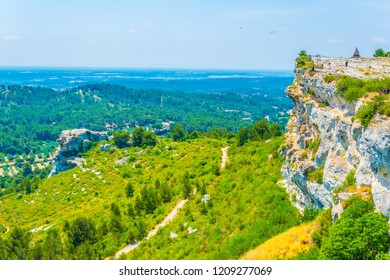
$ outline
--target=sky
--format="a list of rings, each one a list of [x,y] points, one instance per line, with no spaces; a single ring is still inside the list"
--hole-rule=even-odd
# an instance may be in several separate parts
[[[295,58],[301,49],[305,49],[308,53],[336,57],[346,57],[351,56],[355,47],[359,48],[362,56],[371,56],[376,48],[390,49],[390,0],[373,0],[369,1],[357,0],[297,1],[285,0],[146,0],[73,0],[62,1],[42,0],[0,0],[0,66],[39,66],[56,67],[157,68],[286,70],[293,69]]]

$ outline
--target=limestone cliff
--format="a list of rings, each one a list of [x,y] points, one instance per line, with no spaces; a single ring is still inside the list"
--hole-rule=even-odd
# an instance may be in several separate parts
[[[347,103],[341,94],[336,92],[336,81],[323,80],[331,75],[335,77],[346,75],[363,79],[390,77],[390,59],[384,58],[358,58],[348,59],[348,67],[345,63],[347,59],[325,58],[311,58],[315,66],[308,69],[299,68],[295,70],[296,76],[292,86],[287,88],[286,93],[294,102],[295,106],[291,113],[290,121],[288,122],[284,152],[286,162],[281,170],[286,182],[286,186],[297,206],[302,208],[309,205],[314,205],[318,207],[333,207],[334,213],[342,210],[341,202],[353,193],[372,196],[377,210],[389,217],[390,213],[390,119],[386,117],[375,115],[369,126],[365,128],[353,117],[358,109],[373,93],[368,94],[356,102]],[[356,179],[356,188],[335,192],[344,183],[349,173]],[[318,179],[313,181],[311,174],[315,174]]]
[[[106,132],[98,132],[92,131],[85,129],[74,129],[72,130],[66,130],[62,132],[60,136],[57,140],[59,146],[54,155],[54,166],[49,175],[49,177],[72,168],[79,165],[83,162],[82,158],[78,157],[79,153],[84,152],[90,149],[93,142],[97,142],[105,140],[109,140]]]

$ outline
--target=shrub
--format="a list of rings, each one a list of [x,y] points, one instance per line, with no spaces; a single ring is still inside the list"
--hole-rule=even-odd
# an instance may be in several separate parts
[[[116,131],[113,135],[113,140],[115,144],[118,148],[123,148],[129,146],[128,141],[129,143],[130,138],[130,134],[128,131],[124,130],[122,132]]]
[[[329,233],[329,229],[331,228],[332,224],[332,210],[329,208],[320,213],[319,214],[316,219],[317,222],[318,220],[319,226],[319,227],[311,236],[314,242],[318,247],[322,246],[324,240],[328,237]]]
[[[377,57],[386,57],[386,52],[381,48],[377,49],[376,48],[374,55],[372,56]]]
[[[174,124],[173,128],[172,126],[172,131],[171,136],[174,141],[184,141],[185,139],[185,132],[183,128],[180,124]]]
[[[343,76],[336,84],[337,92],[343,95],[346,100],[346,101],[350,102],[358,100],[359,98],[363,96],[365,92],[363,88],[365,84],[363,80],[356,78],[345,76]]]
[[[312,151],[312,159],[314,159],[318,150],[322,139],[320,138],[322,137],[319,137],[314,140],[309,142],[307,149],[308,151]]]
[[[371,120],[374,116],[375,114],[375,110],[372,102],[370,102],[362,105],[357,112],[355,116],[360,122],[362,125],[362,126],[366,128],[369,124]]]
[[[353,169],[349,171],[348,175],[347,175],[345,180],[342,185],[341,185],[334,190],[334,193],[337,194],[342,191],[344,191],[349,187],[355,187],[356,185],[356,180],[355,176],[356,172],[356,169]]]
[[[326,75],[324,78],[325,83],[330,83],[335,80],[336,80],[336,76],[332,75]]]
[[[360,79],[347,76],[342,76],[340,80],[338,81],[336,85],[337,91],[339,93],[341,93],[345,91],[349,88],[354,87],[363,87],[364,85],[364,81]]]
[[[390,102],[390,96],[381,94],[375,97],[374,96],[373,104],[375,111],[382,115],[389,116],[390,116],[390,105],[389,100]]]
[[[303,214],[300,220],[300,222],[304,223],[306,222],[310,222],[314,220],[320,212],[321,210],[317,208],[309,207],[305,207],[304,210]]]
[[[305,50],[301,50],[297,59],[296,60],[296,68],[307,68],[306,65],[306,63],[308,63],[310,58],[307,54]],[[313,66],[314,68],[314,64],[313,62]]]
[[[344,93],[343,91],[343,95],[346,101],[352,103],[350,102],[356,101],[360,98],[364,96],[365,92],[366,91],[362,88],[358,87],[349,87]]]
[[[346,177],[346,178],[343,184],[345,186],[355,186],[356,184],[356,180],[355,176],[356,172],[356,169],[354,169],[350,170],[350,171]]]
[[[390,238],[388,234],[389,227],[386,219],[381,214],[373,212],[373,204],[361,199],[354,199],[353,203],[343,212],[340,218],[329,231],[329,237],[325,239],[321,251],[321,258],[327,259],[344,260],[358,260],[375,259],[388,251],[390,242]]]
[[[318,184],[322,184],[323,182],[324,165],[322,165],[317,169],[313,171],[308,173],[308,180],[312,182],[316,182]]]

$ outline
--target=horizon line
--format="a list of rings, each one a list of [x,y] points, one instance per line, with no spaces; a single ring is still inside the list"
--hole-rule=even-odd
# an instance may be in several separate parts
[[[42,66],[20,65],[0,65],[0,69],[15,68],[15,69],[19,68],[42,69],[89,69],[122,70],[182,70],[213,71],[260,71],[279,72],[277,71],[286,72],[290,71],[293,72],[293,68],[289,69],[279,69],[267,68],[269,69],[263,68],[222,68],[218,67],[214,68],[203,67],[205,68],[191,67],[186,68],[184,67],[127,67],[105,66]]]

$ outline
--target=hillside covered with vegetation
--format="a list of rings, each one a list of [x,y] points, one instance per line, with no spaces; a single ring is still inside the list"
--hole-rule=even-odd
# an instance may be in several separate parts
[[[113,257],[118,250],[127,244],[143,240],[151,229],[162,220],[178,202],[184,199],[186,203],[172,222],[158,231],[157,235],[144,242],[126,257],[133,258],[170,259],[196,258],[209,259],[237,258],[249,249],[296,224],[300,213],[292,206],[284,189],[277,184],[283,160],[277,151],[284,138],[273,134],[271,127],[265,122],[260,122],[265,131],[258,130],[259,125],[251,127],[243,145],[236,145],[243,140],[231,133],[212,133],[199,134],[194,138],[188,134],[176,141],[166,138],[158,138],[155,146],[131,147],[114,148],[108,151],[101,151],[98,145],[82,156],[87,160],[84,165],[42,180],[31,189],[17,189],[1,198],[1,225],[3,236],[0,240],[0,259],[99,259]],[[227,167],[221,168],[221,148],[229,147]],[[170,237],[171,231],[178,235],[175,239]],[[206,194],[210,197],[208,201],[201,201]],[[189,228],[197,229],[189,235]]]
[[[279,113],[291,109],[291,102],[286,98],[281,99],[277,96],[271,96],[266,97],[254,94],[214,93],[186,93],[160,90],[132,89],[117,85],[105,84],[91,84],[62,91],[39,87],[0,86],[0,157],[0,163],[21,155],[38,154],[52,152],[53,144],[63,129],[84,128],[98,131],[109,130],[133,129],[137,125],[147,127],[151,129],[158,130],[163,128],[162,122],[180,122],[188,133],[195,130],[203,132],[218,128],[224,128],[229,131],[237,132],[242,126],[250,126],[252,121],[258,121],[269,115],[270,120],[284,126],[289,116]]]
[[[236,135],[221,131],[213,131],[201,134],[180,134],[180,129],[175,129],[172,138],[156,138],[156,143],[149,145],[145,140],[147,133],[140,128],[141,145],[134,142],[135,136],[125,145],[102,152],[99,143],[90,151],[81,155],[87,160],[83,165],[46,179],[34,173],[30,181],[0,198],[1,211],[0,222],[0,259],[153,259],[237,259],[242,258],[291,259],[359,259],[388,258],[387,253],[389,241],[387,220],[380,214],[372,212],[372,203],[357,198],[351,199],[340,219],[333,226],[329,210],[323,212],[313,209],[306,209],[302,216],[291,203],[288,194],[280,185],[280,169],[284,161],[280,153],[283,138],[274,125],[262,121]],[[172,215],[170,223],[159,226],[168,215]],[[117,133],[112,141],[117,143],[122,133]],[[134,247],[119,254],[127,244]],[[180,204],[180,208],[173,216],[171,212]]]

